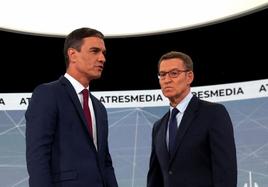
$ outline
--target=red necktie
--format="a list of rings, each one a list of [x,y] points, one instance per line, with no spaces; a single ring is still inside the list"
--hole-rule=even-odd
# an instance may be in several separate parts
[[[87,89],[83,89],[82,91],[83,97],[83,109],[86,119],[88,125],[88,129],[89,133],[91,136],[92,138],[92,123],[91,116],[88,104],[89,92]]]

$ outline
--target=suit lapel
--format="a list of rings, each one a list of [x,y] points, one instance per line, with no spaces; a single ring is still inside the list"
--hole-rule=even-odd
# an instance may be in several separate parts
[[[98,150],[100,150],[101,149],[103,144],[102,145],[103,135],[103,126],[101,121],[103,118],[104,117],[99,115],[103,115],[99,112],[98,104],[96,103],[97,101],[95,97],[91,94],[90,95],[92,102],[92,103],[94,110],[95,117],[96,123],[96,128],[97,138]]]
[[[82,107],[78,97],[77,96],[76,92],[72,85],[71,84],[64,76],[61,76],[59,80],[64,87],[66,91],[66,92],[70,98],[75,107],[76,110],[79,115],[79,116],[83,122],[83,124],[86,130],[87,128],[87,124],[86,119],[84,115]],[[90,136],[89,137],[92,139]]]
[[[165,115],[161,120],[159,125],[159,129],[156,132],[156,139],[157,141],[155,143],[157,148],[159,148],[157,152],[158,152],[159,160],[167,162],[164,165],[168,166],[169,157],[169,153],[167,148],[166,137],[166,133],[167,127],[169,116],[169,112],[165,114]]]
[[[191,125],[194,118],[195,118],[198,107],[198,98],[195,96],[193,96],[186,109],[180,124],[176,135],[176,139],[175,151],[171,153],[170,161],[170,165],[171,164],[176,154],[177,151],[178,153],[178,150],[185,134]]]

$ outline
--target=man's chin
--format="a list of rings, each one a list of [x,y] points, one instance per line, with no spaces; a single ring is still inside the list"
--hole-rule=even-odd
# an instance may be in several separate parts
[[[101,76],[101,74],[95,74],[97,75],[93,75],[89,78],[91,78],[91,80],[99,79]]]
[[[174,97],[174,93],[170,91],[165,91],[163,94],[165,97],[170,98]]]

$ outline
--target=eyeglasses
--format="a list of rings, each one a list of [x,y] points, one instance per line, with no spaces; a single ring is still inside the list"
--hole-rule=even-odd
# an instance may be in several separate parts
[[[158,78],[162,80],[165,79],[166,75],[169,74],[167,75],[171,78],[177,78],[180,74],[184,72],[188,72],[190,70],[185,70],[173,69],[173,70],[166,72],[159,72],[158,74]]]

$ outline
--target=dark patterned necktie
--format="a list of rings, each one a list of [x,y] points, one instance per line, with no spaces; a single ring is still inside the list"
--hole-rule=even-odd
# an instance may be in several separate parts
[[[179,112],[180,111],[176,108],[173,108],[172,111],[171,117],[169,123],[169,152],[172,153],[173,153],[175,144],[175,139],[177,131],[177,121],[176,116]]]

